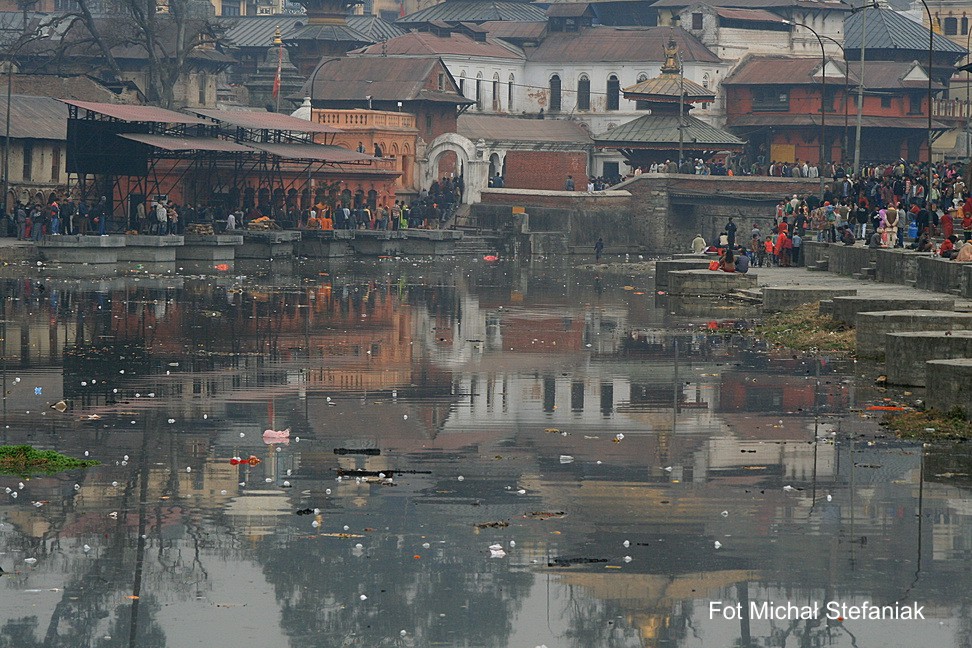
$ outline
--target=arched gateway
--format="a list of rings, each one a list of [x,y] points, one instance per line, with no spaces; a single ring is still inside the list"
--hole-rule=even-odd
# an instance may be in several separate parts
[[[433,181],[437,179],[440,158],[447,153],[455,153],[457,160],[457,171],[462,173],[464,188],[463,203],[468,204],[479,202],[481,191],[487,185],[489,161],[485,159],[485,142],[474,143],[469,139],[455,133],[443,133],[426,146],[424,156],[420,161],[420,169],[421,187],[428,189]]]

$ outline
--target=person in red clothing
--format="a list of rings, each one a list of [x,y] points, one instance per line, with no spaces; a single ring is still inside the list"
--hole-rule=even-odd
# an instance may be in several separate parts
[[[964,210],[964,213],[961,225],[962,225],[964,233],[964,240],[969,242],[972,237],[972,208]]]
[[[787,235],[786,231],[780,231],[777,237],[775,249],[775,253],[779,261],[779,267],[790,267],[790,254],[792,247],[792,243]]]
[[[954,234],[954,215],[957,211],[957,208],[953,206],[949,208],[946,212],[940,219],[940,225],[944,238],[948,238]]]
[[[943,241],[939,249],[939,256],[944,258],[951,259],[957,255],[957,251],[955,249],[955,243],[958,239],[953,234]]]

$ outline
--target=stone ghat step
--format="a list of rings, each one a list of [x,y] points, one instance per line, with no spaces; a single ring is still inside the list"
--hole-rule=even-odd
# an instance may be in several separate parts
[[[888,382],[892,384],[912,386],[925,386],[927,382],[926,369],[928,360],[965,358],[972,358],[972,330],[951,330],[947,331],[911,331],[885,334],[885,357]]]
[[[829,315],[836,320],[852,326],[857,326],[857,313],[871,311],[908,310],[953,310],[955,305],[955,300],[948,297],[896,297],[892,295],[877,297],[843,296],[832,297]]]
[[[669,274],[676,271],[685,270],[702,269],[707,270],[710,262],[716,259],[697,255],[692,256],[658,260],[655,263],[655,280],[656,288],[664,290],[668,288],[669,284]]]
[[[746,289],[756,288],[757,284],[756,276],[751,274],[729,273],[706,270],[685,270],[670,272],[668,276],[669,295],[678,296],[709,296],[728,295],[734,292]]]
[[[927,386],[926,403],[929,407],[944,411],[957,407],[962,408],[968,417],[972,412],[972,389],[968,386],[972,385],[972,358],[944,359],[931,360],[926,363]]]
[[[842,289],[811,286],[780,286],[776,287],[764,287],[762,291],[764,312],[781,312],[800,305],[831,300],[835,297],[844,296],[848,297],[857,295],[857,289]],[[821,315],[824,310],[821,306]]]
[[[858,313],[856,329],[856,352],[859,357],[880,359],[885,356],[886,334],[895,332],[924,331],[972,330],[972,314],[947,310],[888,310]],[[893,357],[888,360],[894,362]]]

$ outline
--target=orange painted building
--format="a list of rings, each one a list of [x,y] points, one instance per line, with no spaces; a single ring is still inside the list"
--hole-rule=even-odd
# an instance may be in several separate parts
[[[821,154],[821,129],[825,127],[825,162],[852,159],[854,154],[859,69],[842,61],[828,59],[825,70],[819,57],[753,56],[743,60],[733,73],[723,81],[728,130],[748,141],[747,153],[755,161],[794,162],[798,160],[819,163]],[[928,75],[916,62],[868,61],[865,67],[865,94],[862,109],[861,161],[893,160],[900,157],[909,160],[927,160],[928,108]],[[933,92],[940,92],[944,87],[933,81]],[[933,122],[934,130],[946,130],[945,126]],[[822,115],[821,104],[826,103],[826,114]]]

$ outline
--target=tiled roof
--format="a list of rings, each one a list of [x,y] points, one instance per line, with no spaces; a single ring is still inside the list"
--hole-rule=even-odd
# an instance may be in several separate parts
[[[820,60],[814,57],[769,56],[752,56],[744,59],[731,74],[723,81],[723,85],[807,85],[820,83],[821,76],[812,76],[820,67]],[[925,75],[924,68],[916,62],[865,61],[865,87],[871,89],[899,89],[904,88],[927,89],[927,75],[922,79],[905,81],[905,77],[916,67]],[[827,65],[835,65],[844,71],[845,65],[849,68],[849,83],[856,85],[859,81],[859,66],[852,61],[848,64],[838,60],[830,59]],[[933,82],[933,90],[943,88],[939,83]],[[844,81],[842,76],[834,79],[838,82]]]
[[[312,74],[314,85],[312,97],[320,101],[360,101],[370,95],[374,101],[406,101],[410,100],[449,101],[459,104],[475,103],[461,97],[455,92],[426,91],[425,87],[436,66],[441,66],[442,71],[449,74],[438,58],[386,57],[363,56],[327,60],[321,70]],[[301,96],[309,95],[306,85],[301,91]]]
[[[782,23],[783,17],[763,9],[754,9],[736,8],[720,7],[713,10],[721,18],[746,22],[769,22]]]
[[[490,115],[463,114],[458,119],[457,133],[473,141],[480,139],[491,141],[548,143],[589,145],[593,142],[590,133],[578,122],[553,119],[540,120]]]
[[[288,43],[300,41],[329,41],[366,44],[370,42],[370,38],[345,24],[307,24],[294,30],[283,39]]]
[[[472,0],[449,0],[412,13],[399,19],[396,23],[407,24],[428,23],[435,20],[439,20],[451,23],[466,22],[479,23],[498,20],[513,21],[542,21],[546,19],[545,10],[538,5],[521,2],[508,2],[500,1],[484,2]]]
[[[645,115],[594,137],[595,143],[599,146],[615,146],[636,148],[636,144],[653,145],[679,145],[679,116]],[[696,148],[700,145],[710,148],[739,148],[745,143],[730,133],[712,126],[690,115],[684,115],[683,120],[683,141],[688,149]]]
[[[569,63],[600,62],[665,61],[664,49],[670,35],[674,35],[680,53],[684,61],[719,63],[720,59],[691,34],[680,28],[661,27],[641,28],[623,28],[599,26],[572,33],[549,33],[536,48],[527,51],[528,61]]]
[[[841,0],[705,0],[705,4],[714,7],[728,7],[758,9],[798,7],[805,9],[850,11],[853,6]],[[651,6],[657,8],[682,8],[696,4],[698,0],[659,0]]]
[[[546,21],[489,21],[480,24],[491,36],[512,41],[523,40],[537,40],[543,35],[547,25]]]
[[[10,137],[17,139],[29,138],[55,140],[66,140],[67,132],[68,109],[66,105],[55,99],[47,97],[23,95],[12,95],[10,106]],[[5,114],[7,106],[6,93],[0,93],[0,113]]]
[[[585,15],[593,16],[593,12],[589,3],[581,2],[563,2],[550,5],[546,12],[548,17],[561,17],[566,18],[575,17],[581,17]]]
[[[866,36],[865,45],[866,49],[888,49],[911,50],[927,53],[929,46],[929,30],[924,26],[891,9],[874,9],[865,11],[861,11],[846,16],[844,26],[844,45],[846,49],[861,49],[862,29],[866,28]],[[935,52],[956,54],[956,58],[967,53],[965,49],[946,38],[936,33],[932,39]]]
[[[386,42],[372,45],[353,52],[357,54],[376,56],[444,56],[448,55],[469,56],[488,58],[519,59],[524,58],[523,52],[513,46],[488,36],[486,42],[478,41],[464,34],[454,32],[442,37],[430,32],[410,32]]]

